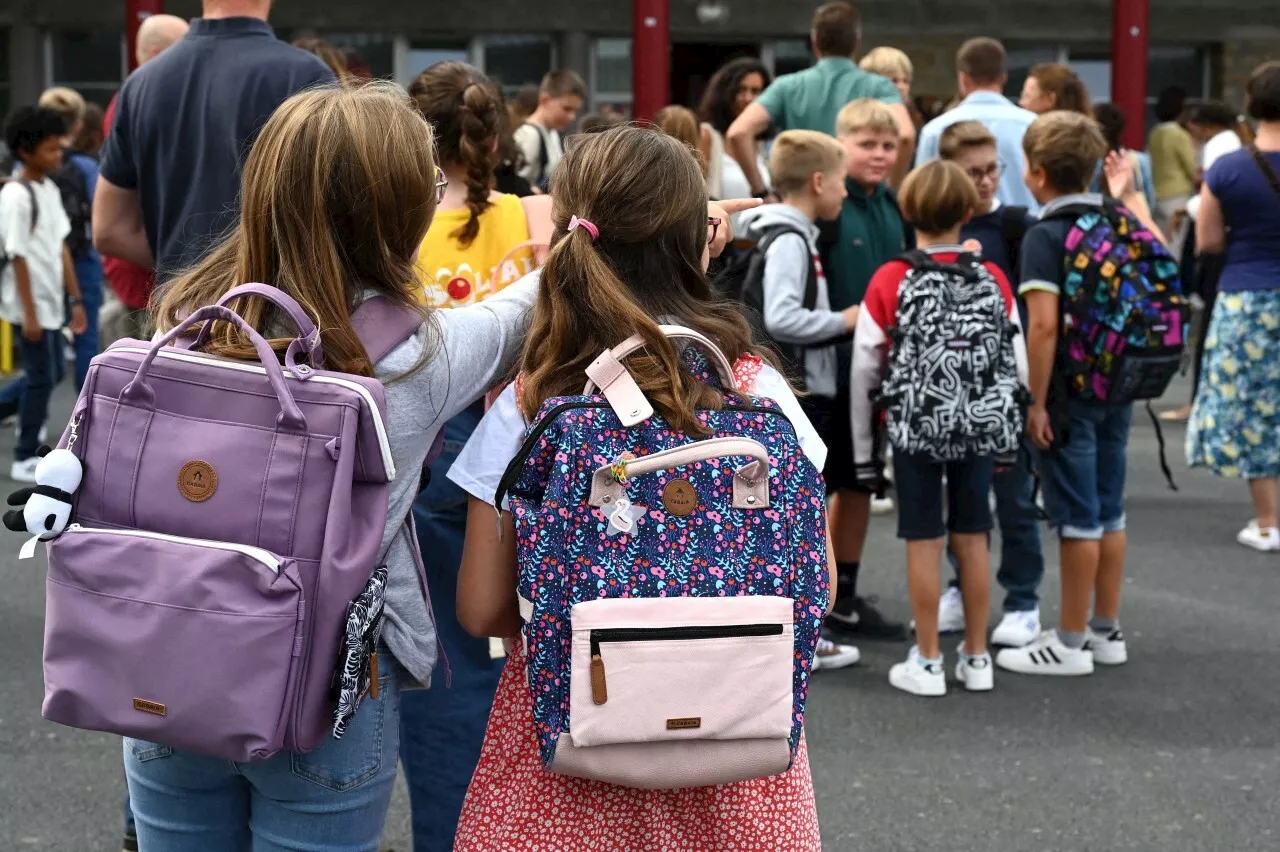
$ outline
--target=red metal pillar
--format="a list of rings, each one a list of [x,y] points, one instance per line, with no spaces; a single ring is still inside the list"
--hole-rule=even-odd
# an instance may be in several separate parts
[[[634,17],[633,26],[633,118],[649,120],[669,101],[669,0],[633,0]]]
[[[1123,111],[1126,121],[1123,142],[1126,147],[1139,150],[1145,148],[1145,124],[1148,72],[1148,44],[1149,0],[1112,0],[1112,23],[1111,94],[1112,102]]]
[[[128,66],[131,73],[137,66],[136,35],[142,21],[151,15],[164,13],[164,0],[126,0],[125,7],[126,11],[125,28],[127,43]]]

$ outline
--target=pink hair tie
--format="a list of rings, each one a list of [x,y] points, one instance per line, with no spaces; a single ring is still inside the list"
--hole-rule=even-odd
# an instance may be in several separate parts
[[[599,240],[599,229],[595,224],[585,219],[582,219],[576,216],[572,216],[567,228],[567,232],[571,232],[581,227],[589,233],[593,242]]]

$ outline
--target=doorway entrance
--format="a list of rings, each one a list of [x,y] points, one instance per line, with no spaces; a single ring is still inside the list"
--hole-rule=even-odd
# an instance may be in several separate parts
[[[749,56],[758,58],[760,54],[760,43],[732,43],[710,44],[703,42],[678,42],[673,42],[671,56],[671,103],[683,105],[695,110],[711,78],[720,67],[732,59]]]

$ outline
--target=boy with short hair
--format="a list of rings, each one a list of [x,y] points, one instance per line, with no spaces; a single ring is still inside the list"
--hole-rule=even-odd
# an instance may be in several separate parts
[[[0,418],[20,414],[20,429],[10,478],[25,483],[35,482],[36,455],[47,416],[50,394],[64,372],[61,329],[66,323],[67,303],[71,305],[71,330],[78,335],[85,331],[87,323],[72,259],[64,241],[70,229],[59,190],[49,176],[60,167],[66,124],[59,114],[48,109],[27,107],[16,110],[5,126],[5,140],[21,166],[19,175],[0,188],[0,234],[7,262],[0,278],[0,317],[16,326],[25,375],[0,391]]]
[[[987,650],[986,626],[990,592],[988,542],[992,521],[988,499],[996,457],[1013,452],[1022,433],[1020,406],[1025,396],[1026,362],[1014,292],[998,266],[959,245],[960,230],[978,202],[976,189],[955,163],[933,161],[911,172],[903,186],[902,209],[914,226],[920,249],[883,265],[871,280],[856,330],[851,401],[855,459],[860,480],[875,484],[881,475],[874,437],[881,411],[886,413],[899,501],[898,536],[906,541],[909,593],[916,621],[916,643],[905,662],[890,669],[891,685],[920,696],[942,696],[947,691],[938,631],[939,569],[948,531],[959,563],[968,627],[955,674],[969,692],[993,688],[993,665]],[[947,518],[943,520],[943,474],[946,478]]]
[[[882,101],[861,98],[846,105],[836,117],[837,136],[849,154],[846,183],[847,193],[838,221],[838,237],[823,240],[823,262],[832,310],[841,311],[860,305],[872,276],[881,265],[906,251],[909,235],[894,195],[887,182],[898,156],[900,132],[893,112]],[[837,393],[829,418],[813,420],[830,450],[824,472],[829,494],[834,495],[830,513],[838,575],[837,600],[828,619],[830,625],[868,639],[899,641],[906,636],[904,624],[888,621],[868,600],[857,595],[857,580],[870,517],[870,501],[874,489],[857,482],[849,411],[851,344],[841,344],[838,353]]]
[[[836,341],[851,336],[859,312],[855,305],[838,312],[830,307],[827,282],[819,257],[817,220],[837,218],[846,195],[847,153],[843,145],[827,134],[806,130],[785,131],[774,140],[768,164],[780,202],[745,212],[744,236],[754,241],[763,258],[763,272],[758,283],[750,277],[744,289],[758,292],[744,293],[744,302],[759,307],[764,332],[806,391],[801,403],[812,421],[830,420],[837,393],[838,366]],[[821,638],[815,660],[816,668],[836,669],[858,662],[858,649]]]
[[[543,191],[548,191],[551,177],[563,156],[562,133],[572,125],[587,99],[587,90],[584,80],[573,71],[563,69],[550,72],[543,78],[539,91],[537,107],[522,126],[514,131],[514,137],[523,154],[524,163],[518,174]]]
[[[994,479],[997,518],[1000,526],[1002,549],[998,580],[1006,592],[1002,619],[992,635],[992,644],[1017,648],[1030,643],[1040,632],[1038,589],[1045,571],[1038,510],[1034,500],[1035,487],[1030,467],[1034,462],[1033,448],[1027,440],[1028,458],[997,468]],[[985,126],[975,120],[953,124],[941,133],[939,158],[959,165],[975,185],[979,200],[973,217],[960,229],[961,240],[977,240],[984,258],[996,264],[1017,290],[1019,253],[1026,232],[1036,221],[1024,207],[1002,205],[996,195],[1004,165],[999,159],[997,139]],[[958,580],[954,580],[940,601],[938,620],[941,633],[964,631],[965,621]],[[1025,307],[1019,299],[1020,316],[1025,327]],[[950,554],[953,566],[957,564],[954,554]]]
[[[1067,266],[1083,257],[1066,243],[1078,231],[1079,211],[1105,211],[1103,197],[1085,192],[1108,148],[1095,121],[1076,112],[1056,111],[1039,117],[1026,132],[1023,143],[1027,163],[1024,181],[1044,209],[1041,219],[1027,234],[1022,247],[1020,292],[1025,298],[1029,316],[1028,349],[1033,400],[1027,415],[1029,436],[1042,451],[1045,501],[1051,524],[1059,530],[1062,589],[1060,628],[1044,632],[1026,647],[1001,651],[996,662],[1003,668],[1020,673],[1047,675],[1088,675],[1096,663],[1115,665],[1127,661],[1127,648],[1117,621],[1126,550],[1124,490],[1132,407],[1130,402],[1110,402],[1090,397],[1085,388],[1069,388],[1067,349],[1059,342],[1059,330],[1071,334],[1062,321],[1068,298],[1079,288],[1081,270]],[[1150,227],[1144,204],[1125,196],[1119,200]],[[1136,196],[1131,180],[1126,195]]]

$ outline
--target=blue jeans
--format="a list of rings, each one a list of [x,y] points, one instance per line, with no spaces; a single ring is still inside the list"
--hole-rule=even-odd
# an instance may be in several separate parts
[[[15,415],[19,415],[19,433],[14,452],[15,459],[21,461],[34,457],[40,445],[39,432],[47,421],[49,402],[53,389],[65,376],[65,361],[63,355],[62,338],[59,331],[44,330],[39,341],[34,342],[27,340],[19,326],[13,326],[18,343],[24,374],[0,389],[0,420]]]
[[[124,762],[140,849],[152,852],[377,852],[398,771],[400,668],[384,650],[378,699],[367,696],[341,741],[331,738],[310,754],[283,752],[265,761],[239,763],[187,753],[140,740],[124,739]]]
[[[1055,437],[1065,442],[1043,455],[1045,505],[1052,525],[1064,539],[1099,540],[1107,533],[1122,531],[1125,527],[1124,495],[1127,461],[1127,449],[1132,417],[1132,404],[1100,404],[1070,400],[1066,408],[1067,428],[1064,435]]]
[[[1001,534],[1001,557],[997,580],[1006,593],[1003,605],[1004,612],[1024,612],[1036,609],[1039,603],[1038,592],[1045,570],[1041,536],[1039,512],[1034,500],[1035,483],[1032,471],[1037,463],[1037,450],[1029,441],[1024,441],[1029,457],[1005,469],[997,469],[994,478],[997,520]],[[948,548],[948,558],[957,573],[958,564],[954,554]]]
[[[907,541],[930,540],[944,537],[949,532],[967,534],[988,533],[993,525],[987,496],[991,488],[993,465],[991,457],[979,457],[946,463],[936,462],[922,455],[895,452],[893,456],[894,484],[898,497],[898,537]],[[946,517],[944,522],[944,498],[943,475],[945,470],[947,480],[945,489]]]
[[[400,754],[411,799],[415,852],[450,852],[466,792],[479,758],[490,710],[504,661],[490,658],[488,640],[469,636],[458,622],[454,604],[466,522],[468,495],[445,476],[484,412],[478,403],[446,423],[444,451],[432,466],[431,481],[415,501],[414,516],[433,599],[438,636],[452,668],[451,689],[438,677],[429,689],[408,691],[402,696]]]
[[[75,261],[75,268],[87,321],[87,330],[74,338],[76,389],[78,393],[83,387],[92,358],[99,354],[99,318],[103,301],[103,271],[101,262],[94,256]]]

